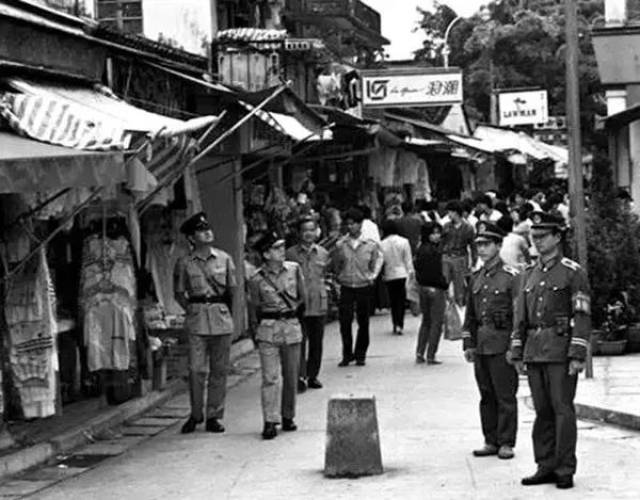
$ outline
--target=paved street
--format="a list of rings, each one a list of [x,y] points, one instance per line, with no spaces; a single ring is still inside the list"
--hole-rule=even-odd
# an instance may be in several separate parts
[[[388,316],[373,317],[372,346],[366,367],[338,368],[339,336],[335,323],[327,331],[325,361],[321,379],[326,387],[322,390],[308,392],[300,396],[298,407],[299,432],[280,434],[275,441],[265,442],[260,439],[261,423],[259,395],[259,377],[257,372],[231,390],[228,396],[227,431],[223,436],[200,432],[187,436],[179,435],[179,422],[118,456],[103,461],[97,467],[38,492],[32,497],[46,500],[78,498],[107,499],[174,499],[389,498],[479,499],[490,498],[551,498],[636,499],[640,497],[640,478],[637,473],[640,456],[640,434],[584,422],[580,423],[578,471],[575,490],[561,492],[551,485],[523,488],[519,483],[521,477],[535,471],[529,439],[533,413],[521,403],[519,438],[514,461],[501,461],[496,458],[473,458],[469,451],[482,443],[477,412],[477,392],[470,367],[462,359],[459,342],[443,341],[440,358],[445,364],[438,366],[415,365],[413,353],[418,320],[410,317],[404,337],[391,336]],[[331,394],[375,394],[377,401],[385,475],[355,480],[328,480],[322,476],[327,401]],[[166,406],[183,413],[189,402],[183,395]],[[244,370],[258,368],[258,358],[254,353],[243,360]],[[527,395],[526,384],[522,384],[520,394]]]

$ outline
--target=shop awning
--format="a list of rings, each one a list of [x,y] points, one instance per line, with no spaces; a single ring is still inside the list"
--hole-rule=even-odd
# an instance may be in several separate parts
[[[41,192],[68,187],[81,187],[108,186],[125,181],[125,172],[122,152],[97,152],[81,151],[69,148],[47,144],[6,132],[0,132],[0,193]]]
[[[606,128],[612,130],[616,130],[628,125],[633,122],[640,119],[640,105],[637,104],[629,108],[617,113],[613,114],[609,116],[604,120]]]
[[[65,85],[60,83],[38,82],[15,78],[6,78],[2,81],[13,90],[0,95],[0,115],[8,121],[11,127],[19,133],[40,141],[85,150],[108,150],[129,148],[134,134],[144,134],[153,138],[160,137],[172,137],[202,128],[217,121],[217,116],[200,117],[187,121],[172,118],[147,111],[131,105],[119,98],[106,87],[97,84],[91,88]]]
[[[327,141],[332,140],[333,136],[331,131],[325,128],[313,131],[308,128],[293,116],[271,111],[259,110],[254,114],[266,124],[281,134],[286,136],[296,142],[308,142]],[[249,111],[256,109],[252,105],[244,101],[239,101],[242,106]]]

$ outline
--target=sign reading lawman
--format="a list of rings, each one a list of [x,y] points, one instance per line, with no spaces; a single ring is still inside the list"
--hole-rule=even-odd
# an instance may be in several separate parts
[[[362,72],[363,92],[363,106],[368,107],[432,106],[461,103],[463,98],[463,92],[462,73],[456,69],[431,68],[407,69],[367,70]]]
[[[499,93],[499,125],[505,127],[524,125],[533,125],[541,123],[546,123],[548,120],[548,99],[546,90],[534,90],[532,91],[510,92],[503,92]]]

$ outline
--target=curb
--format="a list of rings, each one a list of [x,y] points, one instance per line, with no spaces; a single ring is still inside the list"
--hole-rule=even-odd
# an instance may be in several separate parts
[[[599,407],[580,403],[574,403],[577,418],[583,420],[595,421],[613,425],[629,430],[640,431],[640,416],[609,409]],[[527,396],[523,398],[526,405],[533,410],[533,405],[531,396]]]
[[[187,383],[180,378],[169,383],[164,390],[151,392],[141,397],[131,400],[104,412],[74,429],[51,439],[47,442],[39,443],[35,445],[17,450],[0,458],[0,479],[19,473],[50,460],[56,456],[93,441],[93,436],[106,430],[122,424],[171,399],[175,396],[187,390]],[[231,363],[253,351],[254,347],[253,341],[249,339],[244,339],[232,344],[230,358]]]

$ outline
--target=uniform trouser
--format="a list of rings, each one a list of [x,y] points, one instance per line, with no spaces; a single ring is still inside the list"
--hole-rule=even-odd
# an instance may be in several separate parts
[[[198,421],[203,421],[205,382],[207,382],[207,418],[223,418],[226,389],[227,372],[229,361],[231,341],[231,334],[210,336],[190,334],[189,339],[190,392],[191,416]]]
[[[515,446],[517,430],[517,402],[516,395],[518,387],[518,375],[514,367],[508,364],[505,358],[505,353],[493,355],[477,355],[474,365],[475,376],[480,393],[481,398],[479,407],[483,432],[486,444],[497,446]]]
[[[460,306],[464,306],[466,299],[466,277],[468,273],[468,260],[466,256],[443,256],[443,273],[448,283],[453,283],[454,297],[455,302]]]
[[[406,303],[406,278],[391,280],[385,282],[388,291],[391,311],[391,315],[393,327],[397,327],[401,329],[404,327],[404,319]]]
[[[438,288],[420,286],[420,302],[422,317],[417,343],[416,354],[423,357],[426,349],[428,359],[434,359],[438,348],[441,336],[446,304],[446,291]]]
[[[339,317],[340,329],[343,347],[343,359],[350,360],[355,357],[356,360],[365,360],[367,351],[369,344],[369,309],[373,292],[371,287],[354,288],[342,286],[340,294]],[[357,338],[354,352],[352,330],[352,325],[354,313],[354,307],[358,326]]]
[[[317,378],[320,370],[323,350],[323,341],[325,321],[325,316],[308,316],[303,318],[301,323],[303,336],[300,352],[300,360],[299,377],[312,380]]]
[[[283,341],[271,342],[259,341],[259,350],[261,362],[262,379],[261,398],[264,422],[280,423],[282,418],[293,419],[295,414],[297,387],[300,353],[300,343],[288,344]]]
[[[569,376],[567,363],[528,363],[527,368],[528,378],[536,415],[532,433],[535,460],[539,468],[548,471],[553,471],[558,475],[572,475],[576,472],[577,461],[575,453],[577,437],[577,426],[574,402],[577,383],[577,376]]]

